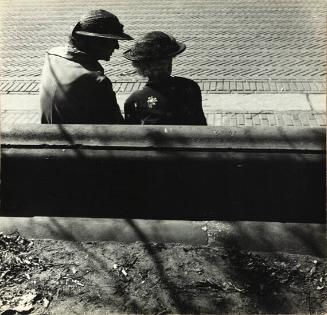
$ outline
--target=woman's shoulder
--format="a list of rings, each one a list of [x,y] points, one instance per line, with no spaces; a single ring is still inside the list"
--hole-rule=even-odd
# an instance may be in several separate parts
[[[125,103],[129,103],[138,101],[142,101],[146,99],[150,96],[153,95],[157,97],[158,97],[158,92],[151,88],[152,87],[144,86],[142,89],[135,91],[132,93],[130,95],[126,100]]]
[[[173,78],[175,83],[180,84],[182,84],[192,86],[199,86],[198,83],[191,79],[183,77],[175,76]]]
[[[198,90],[196,91],[200,90],[200,85],[199,87],[198,83],[193,80],[188,78],[175,76],[174,79],[174,84],[178,87],[183,88],[181,89],[185,89]]]

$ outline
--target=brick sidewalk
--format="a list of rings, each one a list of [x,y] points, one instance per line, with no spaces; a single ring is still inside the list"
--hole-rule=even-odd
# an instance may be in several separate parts
[[[278,126],[295,127],[326,127],[326,115],[324,112],[306,111],[288,111],[278,112],[269,111],[265,112],[254,113],[248,112],[207,112],[205,113],[207,120],[208,126],[237,126],[241,127],[248,126],[269,126],[274,127]],[[36,111],[1,111],[1,124],[25,124],[29,123],[36,124],[40,123],[40,114]]]
[[[235,79],[233,80],[223,79],[221,80],[196,80],[199,85],[202,92],[205,93],[281,93],[325,93],[326,89],[326,82],[322,80],[255,80]],[[39,91],[39,80],[0,80],[0,94],[7,94],[11,93],[20,94],[37,94]],[[137,78],[135,78],[128,81],[113,81],[113,88],[116,93],[130,93],[141,88],[145,85],[145,81]]]

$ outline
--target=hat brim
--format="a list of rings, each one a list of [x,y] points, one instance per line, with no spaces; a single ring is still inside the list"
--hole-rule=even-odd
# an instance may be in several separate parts
[[[168,54],[165,54],[157,56],[141,56],[135,55],[132,53],[132,49],[130,49],[126,51],[123,53],[123,57],[129,60],[134,61],[145,61],[158,60],[173,57],[181,53],[186,49],[186,45],[184,43],[178,42],[177,41],[178,49]]]
[[[91,37],[103,38],[121,40],[133,40],[133,38],[129,35],[125,33],[117,34],[107,34],[95,33],[83,31],[75,31],[75,34]]]

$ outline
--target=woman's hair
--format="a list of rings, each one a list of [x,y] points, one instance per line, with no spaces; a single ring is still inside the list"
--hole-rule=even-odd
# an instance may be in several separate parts
[[[156,60],[146,60],[132,61],[132,66],[137,69],[138,74],[144,77],[148,77],[152,74],[153,70],[153,66],[154,67],[158,69],[158,67],[164,67],[164,71],[166,72],[167,71],[171,73],[172,68],[172,59],[173,58],[170,57]]]
[[[132,61],[132,66],[137,69],[138,74],[139,74],[144,77],[147,77],[148,73],[147,71],[148,67],[148,65],[146,61]]]

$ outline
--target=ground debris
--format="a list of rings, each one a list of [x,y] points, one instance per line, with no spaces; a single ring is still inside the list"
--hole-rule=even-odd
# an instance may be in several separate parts
[[[26,252],[27,251],[33,246],[33,241],[31,241],[21,236],[20,235],[18,231],[16,231],[12,233],[8,235],[7,235],[1,232],[0,233],[0,250],[8,250],[14,253]]]
[[[22,237],[17,231],[8,235],[0,232],[0,314],[28,314],[34,310],[35,306],[44,297],[35,289],[36,283],[32,278],[33,274],[46,269],[46,264],[36,255],[31,252],[34,242]]]
[[[35,269],[46,269],[46,264],[40,260],[38,256],[30,254],[30,250],[32,249],[34,243],[21,236],[20,236],[18,232],[14,232],[14,233],[7,235],[0,233],[0,288],[4,285],[10,281],[10,283],[21,283],[31,278],[29,273]]]
[[[0,300],[0,309],[1,313],[0,314],[8,314],[13,313],[11,314],[20,313],[27,314],[33,310],[34,309],[34,305],[37,300],[38,295],[35,290],[31,290],[31,291],[25,293],[19,296],[13,296],[9,302],[7,304],[5,300]]]
[[[233,249],[229,253],[230,258],[233,262],[235,266],[241,270],[243,275],[243,280],[245,280],[248,286],[258,292],[262,292],[273,289],[276,290],[296,279],[299,281],[303,281],[305,277],[299,269],[301,265],[292,263],[287,261],[281,261],[278,259],[269,259],[251,252],[246,252]],[[315,272],[315,266],[311,270],[311,275]]]
[[[22,265],[25,269],[15,269],[16,273],[11,274],[12,270],[0,265],[0,315],[17,314],[62,314],[57,311],[62,302],[69,303],[80,312],[83,307],[94,309],[101,307],[114,307],[122,313],[141,313],[162,314],[176,312],[176,304],[185,313],[209,313],[230,311],[236,313],[269,313],[266,308],[256,303],[258,299],[273,303],[277,310],[299,310],[304,314],[308,305],[301,300],[309,301],[312,310],[321,311],[327,294],[326,283],[326,263],[324,259],[309,256],[280,253],[259,253],[202,246],[196,246],[181,244],[125,244],[110,242],[103,242],[93,245],[91,249],[75,242],[46,240],[35,240],[35,244],[30,246],[26,252],[22,249],[13,253],[8,246],[0,248],[0,257],[5,258],[14,266]],[[25,311],[19,313],[14,309],[19,305],[25,307]],[[296,301],[287,300],[288,294]],[[282,307],[287,304],[293,309]],[[10,274],[15,277],[11,279],[7,278]],[[20,305],[16,298],[21,299]],[[21,282],[14,282],[21,278]]]

